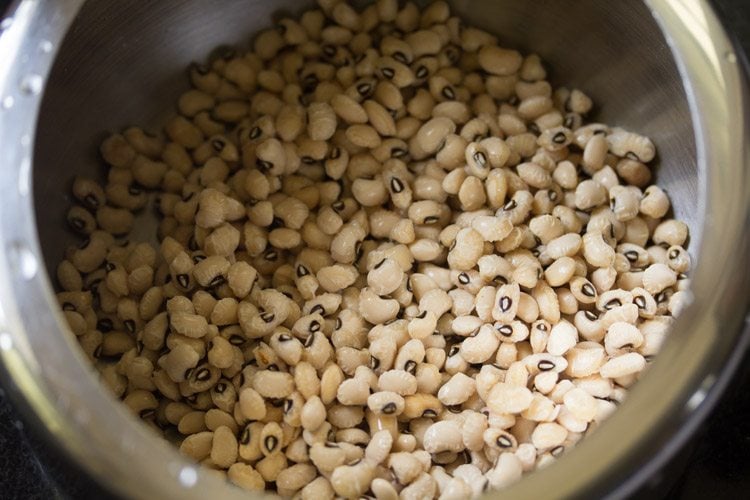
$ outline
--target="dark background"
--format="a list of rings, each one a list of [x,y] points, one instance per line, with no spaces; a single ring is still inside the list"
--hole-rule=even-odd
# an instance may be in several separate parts
[[[747,356],[719,404],[693,439],[677,457],[674,463],[652,479],[644,492],[639,492],[638,497],[681,499],[723,499],[750,498],[750,356]],[[7,399],[5,392],[0,388],[0,498],[102,498],[102,490],[83,475],[69,461],[40,440],[23,422]],[[727,29],[746,53],[750,53],[750,0],[712,0]],[[0,0],[0,14],[10,4],[10,0]]]

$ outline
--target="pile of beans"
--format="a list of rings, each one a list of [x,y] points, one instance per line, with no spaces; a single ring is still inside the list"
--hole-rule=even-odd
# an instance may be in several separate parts
[[[601,423],[616,407],[659,348],[674,317],[687,301],[688,233],[685,223],[671,219],[668,195],[650,181],[655,149],[648,137],[599,123],[583,124],[593,104],[582,91],[551,87],[539,57],[500,47],[496,36],[462,24],[441,0],[420,11],[413,3],[380,0],[358,12],[343,1],[319,0],[318,7],[257,35],[249,52],[227,51],[208,64],[190,67],[191,89],[179,96],[176,114],[156,137],[134,126],[105,139],[100,152],[109,169],[105,184],[77,177],[67,221],[86,241],[69,249],[58,269],[59,301],[69,324],[106,385],[159,434],[179,445],[181,452],[240,487],[312,499],[369,495],[379,499],[466,498],[516,482],[524,473],[549,464]],[[159,212],[158,245],[126,240],[138,215],[151,205]]]

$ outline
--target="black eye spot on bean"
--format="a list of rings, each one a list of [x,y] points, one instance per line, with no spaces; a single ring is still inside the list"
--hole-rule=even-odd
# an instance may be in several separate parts
[[[669,252],[668,257],[668,258],[672,260],[678,258],[680,254],[680,251],[676,249],[673,249],[673,250]]]
[[[329,155],[329,159],[335,160],[336,159],[340,158],[341,154],[341,150],[337,147],[333,147],[330,152]]]
[[[531,123],[528,127],[529,131],[538,136],[539,134],[540,136],[541,131],[536,123]]]
[[[429,72],[428,68],[424,65],[420,65],[417,69],[415,73],[415,75],[418,79],[422,79],[428,76]]]
[[[437,413],[435,410],[431,409],[427,409],[422,413],[422,417],[427,418],[432,418],[437,417]]]
[[[379,269],[385,263],[386,259],[384,258],[373,267],[373,269]]]
[[[373,356],[371,356],[370,361],[370,366],[373,370],[377,370],[379,368],[380,364],[380,360],[377,358]]]
[[[391,156],[394,158],[403,158],[407,156],[408,155],[408,151],[406,149],[398,147],[394,147],[391,151]],[[396,113],[395,111],[391,112],[391,113],[394,118],[396,118]]]
[[[392,177],[390,181],[390,187],[392,192],[395,193],[399,193],[403,191],[404,190],[404,186],[403,182],[399,179],[395,177]]]
[[[274,250],[270,250],[264,254],[264,259],[270,261],[275,261],[278,257],[278,253]]]
[[[581,292],[586,296],[591,297],[595,297],[596,295],[596,291],[594,287],[589,283],[584,283],[581,288]]]
[[[280,371],[279,370],[279,368],[276,364],[272,363],[265,368],[269,371],[276,372]],[[280,404],[276,404],[277,407],[281,405]]]
[[[315,320],[310,323],[309,330],[312,333],[318,332],[321,328],[321,323],[316,320]]]
[[[413,287],[411,281],[411,277],[408,277],[406,281],[406,290],[411,293],[412,291],[413,293]]]
[[[324,315],[325,311],[323,306],[321,304],[317,304],[310,310],[310,314],[319,314]]]
[[[448,411],[455,414],[460,413],[462,410],[462,406],[459,404],[455,405],[453,405],[447,406]]]
[[[214,392],[218,394],[222,394],[226,391],[227,387],[227,383],[220,382],[215,386],[214,391]]]
[[[630,250],[625,252],[624,255],[627,259],[628,261],[632,263],[637,261],[638,259],[638,252],[634,250]]]
[[[510,337],[513,333],[513,329],[512,326],[508,325],[502,325],[498,327],[497,328],[497,332],[506,337]]]
[[[176,276],[176,280],[179,285],[183,288],[187,288],[189,287],[190,279],[188,275],[186,274],[180,274]]]
[[[625,155],[626,158],[636,161],[640,161],[639,157],[635,153],[631,151],[632,152],[627,152]]]
[[[135,333],[136,329],[136,324],[134,320],[130,319],[123,322],[125,327],[131,334]]]
[[[222,275],[218,275],[212,279],[209,284],[210,289],[211,288],[215,288],[219,286],[220,286],[226,282],[226,278]]]
[[[448,355],[448,357],[451,357],[459,353],[460,347],[459,345],[453,345],[450,349]]]
[[[97,359],[101,357],[102,353],[103,346],[101,344],[94,350],[93,355],[93,357]]]
[[[426,226],[427,225],[433,224],[439,221],[439,217],[437,216],[426,216],[423,222]]]
[[[273,166],[273,164],[267,161],[259,159],[257,159],[256,162],[256,167],[261,171],[269,171]]]
[[[341,319],[337,317],[335,321],[334,330],[338,330],[340,329],[342,325],[342,321]]]
[[[207,368],[203,368],[199,370],[198,370],[195,376],[196,381],[201,381],[201,382],[209,380],[211,376],[210,370]]]
[[[308,269],[304,266],[300,264],[300,265],[297,266],[296,272],[297,276],[301,278],[309,274],[309,273]]]
[[[153,409],[143,409],[139,414],[140,418],[145,419],[151,418],[151,417],[155,415],[155,410]]]
[[[459,55],[457,50],[453,47],[449,47],[445,49],[445,54],[449,61],[453,64],[457,62],[458,60]]]
[[[82,219],[75,217],[70,217],[69,219],[69,223],[74,230],[79,231],[79,232],[84,230],[85,228],[85,223]]]
[[[409,61],[407,57],[404,53],[400,51],[397,51],[393,53],[392,57],[397,61],[403,64],[408,65]]]
[[[410,360],[405,363],[404,370],[409,373],[413,375],[416,374],[417,363],[412,360]]]
[[[512,199],[503,206],[503,210],[505,211],[509,211],[514,209],[517,207],[517,203],[516,201]]]
[[[90,194],[85,195],[83,200],[86,205],[90,208],[95,210],[99,207],[100,203],[96,196],[95,195],[90,193]]]
[[[463,272],[462,272],[458,275],[458,279],[459,283],[464,285],[469,284],[471,280],[467,273]]]
[[[506,296],[500,298],[498,304],[500,308],[501,312],[507,312],[509,311],[511,307],[513,302],[511,298]]]
[[[275,314],[270,312],[264,312],[260,314],[260,318],[266,323],[272,323],[275,317]]]
[[[441,91],[441,95],[445,98],[449,100],[453,100],[457,97],[453,88],[449,86],[445,86]]]
[[[242,337],[238,335],[233,335],[229,337],[229,343],[232,345],[237,346],[241,345],[245,343],[245,339]]]
[[[538,362],[537,366],[540,371],[547,371],[551,370],[555,368],[555,364],[551,361],[547,360],[542,360]]]
[[[397,406],[394,402],[390,402],[383,406],[381,412],[384,414],[388,415],[393,414],[397,410]]]
[[[343,201],[339,200],[331,204],[331,208],[335,211],[338,212],[342,211],[345,207],[345,205]]]
[[[543,323],[541,323],[537,325],[536,328],[541,331],[546,332],[548,329],[547,325]]]
[[[389,67],[385,67],[381,69],[381,72],[384,77],[388,79],[393,79],[395,75],[395,70]]]
[[[634,304],[640,309],[645,309],[646,307],[646,301],[645,297],[641,296],[635,296],[633,300]]]
[[[242,433],[240,437],[240,444],[245,446],[249,444],[251,440],[251,433],[250,426],[247,426]]]
[[[593,321],[597,320],[598,318],[597,314],[592,311],[588,310],[583,312],[585,313],[584,314],[588,320]]]
[[[273,452],[278,444],[278,438],[274,436],[267,436],[264,440],[264,446],[266,449],[268,453],[269,453]]]
[[[512,442],[507,436],[501,435],[496,440],[496,444],[501,448],[509,448],[513,446]]]
[[[361,83],[357,85],[356,89],[359,94],[364,97],[368,96],[372,90],[372,85],[369,83]]]
[[[622,305],[622,302],[618,299],[616,298],[609,301],[605,304],[604,303],[604,308],[605,310],[609,310]]]
[[[552,141],[556,144],[563,144],[566,142],[567,138],[566,134],[563,132],[558,132],[553,136]]]
[[[257,139],[261,136],[262,132],[262,130],[257,125],[250,130],[249,135],[249,139],[253,140]]]
[[[550,452],[551,455],[557,458],[557,457],[561,456],[564,451],[565,447],[561,445],[552,449]]]
[[[308,348],[312,346],[314,342],[315,337],[315,333],[310,334],[305,340],[304,345],[304,347]]]
[[[483,152],[479,151],[476,151],[472,157],[475,163],[479,166],[483,168],[486,166],[487,160],[486,156]]]
[[[308,93],[313,92],[316,88],[319,82],[317,75],[313,74],[309,74],[304,77],[302,81],[304,86],[302,88],[303,92]]]
[[[292,399],[286,399],[284,402],[284,408],[283,410],[285,414],[288,414],[292,409],[294,404]]]

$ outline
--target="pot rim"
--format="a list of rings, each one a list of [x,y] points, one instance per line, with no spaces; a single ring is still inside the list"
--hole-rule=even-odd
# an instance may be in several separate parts
[[[600,428],[553,465],[534,473],[501,494],[520,498],[533,497],[624,496],[635,490],[648,476],[676,452],[709,411],[750,343],[750,333],[745,316],[749,289],[745,258],[749,250],[750,204],[750,152],[750,107],[745,80],[733,48],[709,4],[701,0],[645,0],[669,44],[682,77],[694,125],[701,192],[699,207],[704,210],[698,262],[691,279],[694,301],[678,319],[667,342],[649,370],[648,383],[637,384],[623,404]],[[158,440],[90,375],[92,371],[60,314],[50,280],[45,271],[37,233],[31,184],[33,144],[43,89],[57,50],[84,0],[57,2],[18,0],[11,9],[12,22],[3,22],[0,35],[0,87],[0,142],[6,146],[0,156],[0,365],[14,385],[16,399],[48,435],[100,483],[129,498],[180,495],[187,498],[248,496],[188,461],[164,440]]]

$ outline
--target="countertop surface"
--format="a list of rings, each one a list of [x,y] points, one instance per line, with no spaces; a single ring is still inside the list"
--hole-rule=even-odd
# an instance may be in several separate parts
[[[748,498],[750,490],[750,388],[750,355],[748,355],[721,401],[686,450],[680,454],[687,464],[673,469],[678,473],[671,477],[654,478],[652,491],[648,497],[684,499],[721,499]],[[72,467],[67,458],[60,455],[40,441],[25,425],[8,400],[4,391],[0,388],[0,498],[102,498],[102,491]],[[713,0],[714,5],[731,33],[746,52],[750,54],[750,3],[746,0]],[[4,11],[7,0],[0,0],[0,12]]]

